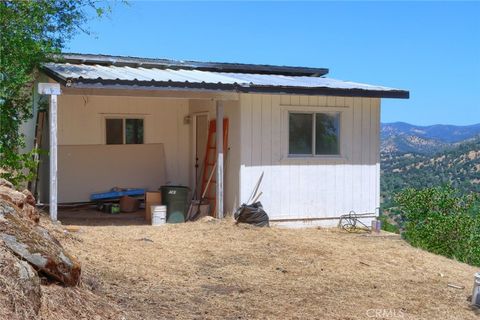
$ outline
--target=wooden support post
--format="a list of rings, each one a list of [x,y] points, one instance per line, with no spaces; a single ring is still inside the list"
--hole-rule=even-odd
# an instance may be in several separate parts
[[[216,178],[216,216],[218,219],[222,219],[224,215],[224,154],[223,127],[224,109],[222,101],[216,100],[216,149],[217,155]]]
[[[50,180],[49,207],[50,217],[52,221],[57,221],[57,192],[58,188],[57,185],[58,181],[57,172],[57,96],[61,93],[59,84],[49,83],[39,83],[38,90],[40,94],[45,94],[50,95],[49,124],[49,140],[50,147],[49,151],[50,169]]]

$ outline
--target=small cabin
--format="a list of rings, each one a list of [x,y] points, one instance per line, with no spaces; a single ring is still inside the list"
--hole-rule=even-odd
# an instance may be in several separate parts
[[[75,203],[89,201],[91,194],[114,187],[135,187],[153,191],[166,184],[187,186],[199,198],[205,181],[214,169],[217,207],[213,215],[231,212],[248,200],[259,178],[263,174],[260,200],[273,223],[292,226],[336,226],[341,216],[353,211],[374,219],[380,205],[380,111],[382,98],[409,98],[409,91],[329,78],[328,69],[318,68],[168,60],[83,54],[64,54],[59,62],[44,63],[39,82],[59,83],[62,91],[57,100],[56,121],[57,170],[54,178],[49,172],[48,154],[42,156],[37,187],[39,200],[49,203],[49,184],[53,178],[58,184],[57,203]],[[47,124],[40,148],[49,149]],[[31,124],[28,142],[32,145],[35,125]],[[40,95],[35,93],[35,112],[40,108]],[[208,155],[211,145],[225,146]]]

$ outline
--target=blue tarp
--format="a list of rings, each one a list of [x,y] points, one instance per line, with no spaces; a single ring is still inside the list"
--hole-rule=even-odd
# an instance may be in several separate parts
[[[123,189],[125,190],[117,191],[112,191],[100,193],[95,193],[91,194],[90,198],[92,201],[99,200],[110,199],[119,198],[123,196],[140,196],[145,194],[145,189]]]

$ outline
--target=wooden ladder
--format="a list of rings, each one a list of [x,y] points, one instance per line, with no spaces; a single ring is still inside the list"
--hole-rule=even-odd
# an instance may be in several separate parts
[[[35,132],[34,143],[33,147],[36,151],[40,149],[42,145],[42,137],[45,124],[47,120],[47,112],[44,110],[39,110],[37,113]],[[39,155],[37,151],[34,155],[34,159],[37,163],[35,175],[33,181],[29,181],[28,185],[28,189],[31,191],[35,198],[37,198],[38,189],[39,171],[39,167],[40,165],[39,160]]]
[[[207,143],[206,148],[203,172],[202,179],[202,183],[201,194],[205,193],[205,199],[208,199],[211,204],[212,214],[214,217],[216,214],[216,176],[213,172],[213,177],[208,185],[208,189],[206,190],[209,177],[216,166],[217,159],[216,158],[216,119],[210,121],[209,126]],[[229,123],[228,118],[223,118],[223,145],[224,161],[227,150],[228,142],[228,131]]]

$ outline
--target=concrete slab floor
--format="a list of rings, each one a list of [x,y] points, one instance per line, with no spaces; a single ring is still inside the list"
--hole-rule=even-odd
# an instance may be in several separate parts
[[[69,208],[67,209],[63,208],[58,210],[58,219],[63,225],[108,226],[112,225],[115,226],[140,225],[147,225],[147,221],[145,219],[145,211],[142,209],[132,213],[126,213],[110,214],[99,211],[94,207],[83,208]]]

